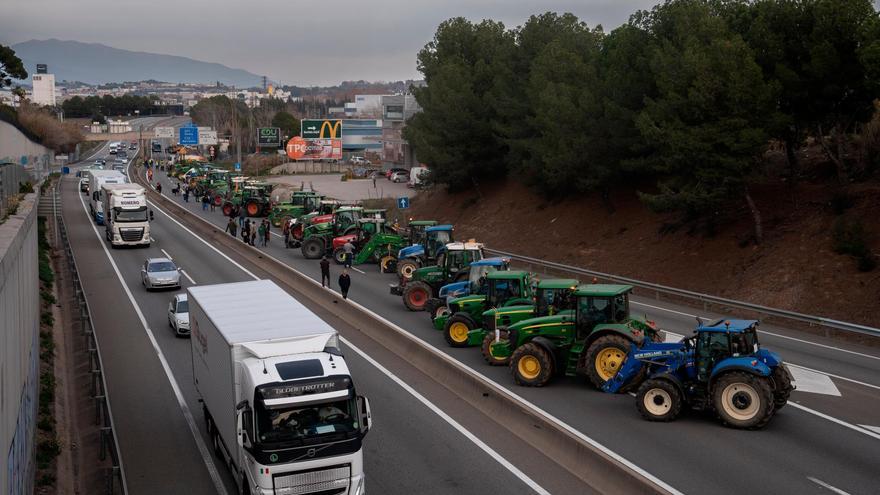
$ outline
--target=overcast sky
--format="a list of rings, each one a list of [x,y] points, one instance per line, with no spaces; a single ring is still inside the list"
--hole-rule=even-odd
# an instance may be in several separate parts
[[[532,14],[548,11],[572,12],[591,26],[601,24],[608,31],[625,22],[633,11],[653,6],[659,0],[408,0],[333,0],[329,1],[277,0],[38,0],[0,0],[0,44],[8,45],[28,40],[53,38],[99,43],[130,50],[179,55],[248,70],[286,84],[336,84],[343,80],[391,81],[417,78],[415,55],[432,37],[439,23],[451,17],[463,16],[473,20],[488,18],[501,21],[508,27],[520,25]]]

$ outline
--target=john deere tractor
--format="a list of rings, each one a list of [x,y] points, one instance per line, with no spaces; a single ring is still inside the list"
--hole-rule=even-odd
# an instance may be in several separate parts
[[[270,196],[274,185],[269,183],[252,181],[247,183],[237,191],[230,194],[223,206],[222,210],[225,216],[231,215],[235,206],[239,206],[245,209],[247,216],[254,217],[260,217],[268,215],[271,208],[271,201]]]
[[[439,330],[443,329],[443,324],[436,325],[435,320],[440,317],[448,318],[449,312],[448,303],[454,299],[463,297],[472,294],[486,295],[488,291],[487,275],[497,270],[505,271],[510,269],[509,258],[493,257],[491,258],[484,258],[470,263],[468,271],[468,279],[450,283],[443,286],[438,290],[437,297],[429,299],[425,306],[433,325]]]
[[[485,332],[481,327],[483,313],[490,308],[501,308],[514,305],[525,305],[533,303],[534,291],[531,274],[524,271],[492,271],[486,275],[487,294],[472,294],[448,301],[448,313],[438,315],[433,321],[435,328],[442,330],[447,344],[453,347],[465,347],[479,345],[483,340]]]
[[[207,193],[217,207],[222,205],[227,192],[229,189],[229,184],[231,177],[235,175],[228,171],[218,169],[216,170],[212,169],[206,171],[205,175],[196,179],[194,187],[196,196],[199,197]]]
[[[313,191],[293,191],[290,202],[286,203],[278,203],[273,206],[268,217],[273,226],[280,228],[284,223],[307,214],[318,210],[323,196]]]
[[[290,233],[287,248],[296,248],[301,247],[303,239],[303,232],[305,228],[313,224],[325,223],[331,221],[333,217],[333,213],[339,208],[343,206],[341,202],[335,200],[321,199],[318,204],[318,210],[293,218],[290,222]]]
[[[334,212],[330,221],[321,223],[314,223],[303,227],[302,254],[306,259],[316,259],[328,253],[332,246],[332,238],[351,233],[358,228],[358,221],[363,215],[363,207],[340,207]]]
[[[673,421],[684,408],[714,411],[725,424],[736,428],[757,429],[766,425],[777,411],[786,404],[793,388],[791,374],[776,353],[760,348],[756,330],[758,322],[754,320],[719,320],[709,325],[699,320],[693,335],[677,343],[644,342],[640,345],[631,342],[623,367],[601,387],[605,392],[614,393],[626,387],[638,386],[636,405],[642,416],[649,421]],[[639,384],[638,379],[645,376],[646,380]]]
[[[344,264],[344,246],[346,242],[351,242],[355,248],[353,264],[357,265],[370,262],[379,264],[384,273],[391,261],[405,242],[404,238],[386,226],[385,221],[381,218],[362,218],[358,220],[359,227],[354,233],[333,238],[333,258],[339,264]]]
[[[401,276],[398,284],[391,284],[390,289],[391,294],[402,296],[404,304],[412,311],[422,311],[430,298],[437,296],[440,287],[454,281],[467,281],[470,262],[484,258],[483,244],[470,241],[465,243],[449,243],[439,250],[437,256],[437,265],[428,266],[417,269],[409,280]]]
[[[541,316],[520,321],[507,327],[507,338],[490,344],[490,353],[493,359],[510,359],[510,368],[516,382],[521,385],[539,387],[547,384],[556,373],[563,373],[570,376],[586,374],[593,385],[599,388],[617,373],[624,361],[632,343],[641,344],[644,340],[657,341],[659,333],[653,322],[631,317],[629,310],[629,297],[633,287],[626,285],[582,284],[574,292],[576,308],[574,314],[568,311],[549,316]]]
[[[410,241],[411,245],[400,250],[398,254],[397,269],[398,275],[404,279],[408,280],[412,277],[415,270],[423,266],[429,265],[435,262],[440,251],[447,244],[453,242],[453,225],[422,226],[413,221],[410,225]]]

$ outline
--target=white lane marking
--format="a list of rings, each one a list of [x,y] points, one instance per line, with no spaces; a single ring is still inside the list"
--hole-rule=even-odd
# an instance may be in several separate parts
[[[790,368],[794,367],[799,368],[817,373],[824,374],[831,377],[847,381],[863,386],[880,390],[880,386],[856,380],[848,378],[838,375],[824,372],[810,368],[786,362],[785,364]]]
[[[880,441],[880,433],[877,433],[836,418],[830,416],[820,412],[806,407],[792,401],[788,401],[787,404],[791,406],[832,422],[836,423],[844,427],[876,439]]]
[[[443,359],[462,370],[487,382],[499,392],[522,404],[526,407],[538,413],[577,437],[638,474],[672,495],[684,495],[684,494],[652,474],[588,436],[525,399],[503,387],[494,381],[405,331],[405,330],[369,309],[350,299],[349,303],[354,305],[383,323],[390,326],[415,343],[425,348],[441,359]],[[232,259],[224,253],[181,224],[158,206],[153,204],[155,208],[201,242],[256,280],[260,280],[257,276]],[[314,285],[318,286],[319,282],[267,253],[263,253],[264,256],[282,265]],[[207,224],[215,228],[213,224],[195,215]],[[337,293],[328,288],[332,292]]]
[[[509,471],[538,494],[550,495],[550,493],[489,446],[417,391],[345,338],[340,337],[343,343],[353,350],[382,373],[451,426],[502,466]]]
[[[225,486],[216,468],[211,454],[203,440],[193,417],[186,403],[179,386],[161,349],[140,308],[125,281],[115,261],[107,248],[96,227],[90,222],[94,232],[118,279],[130,301],[158,357],[164,371],[171,385],[177,400],[205,463],[206,467],[218,493],[227,494]],[[80,200],[87,217],[88,211],[80,194]]]
[[[353,266],[350,267],[350,268],[362,274],[365,274],[365,272]]]
[[[187,278],[192,285],[197,285],[197,284],[193,279],[185,270],[181,269],[181,273]]]
[[[797,392],[813,393],[840,397],[841,393],[831,379],[827,375],[795,366],[789,367]]]
[[[173,258],[168,252],[161,248],[160,247],[160,251],[162,251],[168,259],[173,260]]]
[[[877,360],[880,360],[880,356],[871,355],[837,347],[788,336],[759,329],[758,332],[776,337],[782,338],[837,351]],[[691,314],[682,312],[640,302],[631,301],[631,304],[639,305],[666,312],[695,318],[698,316]],[[705,320],[712,320],[712,318],[704,317],[700,317]]]
[[[807,477],[808,480],[821,486],[839,495],[851,495],[845,491],[835,487],[814,477]]]
[[[880,434],[880,426],[862,425],[858,425],[861,427],[877,433]]]

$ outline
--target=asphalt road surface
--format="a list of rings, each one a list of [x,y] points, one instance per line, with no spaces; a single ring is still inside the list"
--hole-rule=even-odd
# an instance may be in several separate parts
[[[146,257],[169,256],[185,271],[184,285],[251,280],[250,276],[158,210],[151,227],[154,243],[147,249],[111,249],[103,239],[103,226],[95,230],[73,177],[62,179],[62,210],[99,341],[128,489],[131,494],[178,493],[235,493],[231,476],[207,447],[209,441],[191,375],[190,341],[175,337],[168,324],[167,307],[173,292],[146,292],[140,283],[139,269]],[[395,494],[590,493],[579,480],[450,393],[437,382],[349,328],[339,328],[359,350],[346,345],[344,351],[360,394],[370,397],[375,424],[365,441],[364,459],[370,493]],[[333,315],[319,314],[338,327]],[[401,386],[401,382],[419,393],[417,397]],[[382,370],[369,360],[381,363]]]
[[[724,427],[708,414],[688,414],[670,424],[649,423],[640,419],[631,395],[610,396],[592,389],[583,379],[559,378],[540,390],[515,386],[507,368],[485,366],[477,349],[451,349],[430,324],[426,314],[407,311],[400,298],[389,294],[388,285],[397,281],[393,275],[379,273],[376,265],[361,265],[352,275],[351,298],[534,404],[684,493],[829,493],[878,493],[880,450],[880,350],[764,324],[759,335],[763,346],[779,353],[789,365],[799,385],[787,406],[761,431],[741,431]],[[694,315],[707,318],[736,316],[713,314],[650,299],[633,298],[633,310],[657,322],[662,329],[688,335],[694,327]],[[274,234],[269,247],[258,249],[317,279],[320,271],[316,261],[304,259],[298,249],[283,249],[280,237]],[[197,200],[184,205],[189,211],[223,229],[226,221],[221,212],[203,212]],[[167,194],[172,184],[158,172]]]

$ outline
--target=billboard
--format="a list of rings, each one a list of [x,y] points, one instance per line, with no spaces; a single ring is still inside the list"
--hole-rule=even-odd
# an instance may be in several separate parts
[[[297,135],[288,141],[286,148],[287,154],[291,159],[298,160],[342,160],[342,139],[304,139]]]
[[[217,136],[217,131],[212,130],[209,128],[198,128],[198,141],[200,145],[215,145],[218,143]]]
[[[281,147],[281,137],[280,128],[276,127],[266,127],[258,129],[258,147]]]
[[[154,137],[157,139],[167,138],[168,139],[173,139],[175,136],[174,127],[154,127]]]
[[[301,122],[301,137],[305,139],[335,139],[342,138],[342,119],[303,119]]]

